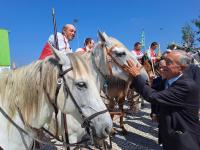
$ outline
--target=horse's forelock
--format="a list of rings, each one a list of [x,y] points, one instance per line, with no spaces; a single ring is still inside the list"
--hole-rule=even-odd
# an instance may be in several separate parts
[[[70,59],[73,69],[74,77],[77,79],[82,77],[87,78],[89,78],[89,72],[91,72],[89,67],[86,63],[81,57],[81,56],[76,55],[71,53],[72,54],[68,54],[68,56]]]

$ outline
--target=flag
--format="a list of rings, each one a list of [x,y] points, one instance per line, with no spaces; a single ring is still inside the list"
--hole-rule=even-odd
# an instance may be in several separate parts
[[[2,29],[0,29],[0,67],[7,67],[11,65],[10,62],[10,54],[9,41],[8,34],[8,30]]]
[[[157,57],[160,58],[161,58],[161,55],[160,44],[158,46],[158,52]]]
[[[141,33],[141,47],[142,45],[141,50],[143,50],[145,53],[145,38],[144,29]]]

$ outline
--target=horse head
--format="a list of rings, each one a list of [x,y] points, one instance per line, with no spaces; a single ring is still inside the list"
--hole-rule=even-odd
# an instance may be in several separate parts
[[[134,54],[129,51],[123,44],[116,39],[112,37],[110,37],[104,32],[98,32],[99,36],[99,40],[97,44],[95,45],[94,50],[94,55],[96,56],[95,61],[100,71],[106,76],[107,76],[111,75],[119,78],[125,81],[128,81],[129,77],[123,70],[122,67],[125,64],[127,64],[127,60],[130,59],[131,59],[137,64],[140,66],[140,64]],[[145,70],[143,69],[141,69],[142,77],[143,75],[146,80],[148,78]]]
[[[57,106],[63,113],[72,115],[82,126],[88,128],[92,128],[94,132],[96,137],[102,138],[106,138],[109,134],[111,130],[112,126],[112,121],[106,107],[101,98],[96,86],[90,69],[83,60],[82,58],[72,53],[67,54],[67,56],[62,53],[54,48],[52,48],[55,56],[58,63],[60,67],[59,78],[61,78],[60,87],[57,98]]]

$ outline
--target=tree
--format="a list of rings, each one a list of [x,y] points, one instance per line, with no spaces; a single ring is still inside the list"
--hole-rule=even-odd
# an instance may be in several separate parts
[[[198,18],[193,20],[192,23],[194,23],[194,24],[197,28],[196,34],[197,38],[197,39],[200,43],[200,15]]]
[[[192,28],[189,24],[186,24],[186,25],[182,27],[182,39],[184,43],[184,46],[190,49],[191,48],[193,48],[195,43],[195,33]]]

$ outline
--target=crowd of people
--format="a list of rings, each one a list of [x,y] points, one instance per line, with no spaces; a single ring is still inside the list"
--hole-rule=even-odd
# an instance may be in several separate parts
[[[135,88],[136,90],[144,99],[152,104],[152,109],[151,116],[153,120],[157,120],[158,124],[159,132],[159,144],[161,144],[165,150],[200,150],[200,123],[199,119],[200,87],[200,70],[198,66],[192,64],[192,58],[185,51],[177,50],[169,50],[164,53],[161,58],[158,57],[155,51],[158,47],[158,42],[152,42],[146,54],[141,50],[142,44],[139,42],[135,42],[132,52],[141,64],[143,55],[147,55],[150,62],[153,67],[155,63],[159,63],[158,68],[159,75],[153,77],[150,85],[146,84],[146,81],[143,80],[140,75],[140,70],[137,66],[131,59],[127,61],[128,65],[124,65],[124,70],[133,78],[132,81],[131,88]],[[64,53],[72,52],[69,42],[75,37],[76,29],[73,25],[68,24],[63,27],[62,33],[57,33],[58,45],[59,45],[58,49]],[[86,52],[91,52],[94,47],[94,40],[91,38],[86,38],[84,43],[84,47],[76,49],[76,53],[82,54]],[[49,44],[55,46],[55,42],[54,35],[51,35],[48,40],[41,54],[40,59],[43,59],[47,56],[51,55],[50,48]]]

